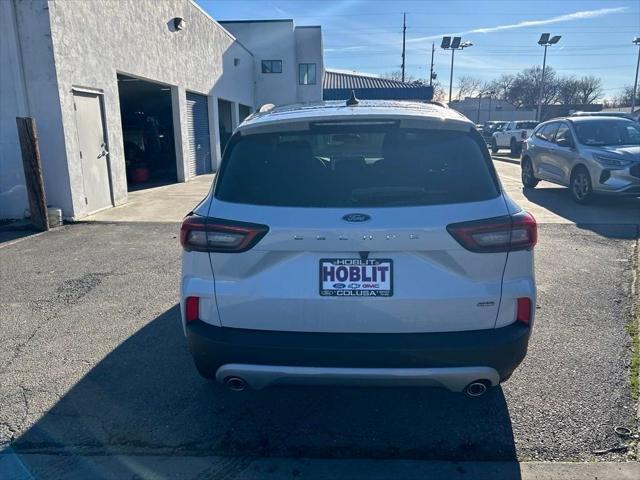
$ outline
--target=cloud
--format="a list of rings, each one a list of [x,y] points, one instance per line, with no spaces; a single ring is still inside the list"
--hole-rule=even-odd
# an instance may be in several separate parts
[[[528,20],[512,24],[502,25],[491,27],[486,27],[453,33],[448,33],[445,35],[453,35],[458,36],[476,33],[490,33],[498,31],[545,25],[563,22],[595,18],[607,15],[626,11],[630,7],[622,6],[624,7],[606,8],[595,10],[580,11],[540,20]],[[432,40],[441,38],[443,34],[424,37],[408,39],[406,43],[421,42],[427,40]]]
[[[325,48],[324,49],[325,52],[341,52],[356,51],[363,50],[369,48],[368,46],[363,45],[359,45],[357,46],[333,47]]]

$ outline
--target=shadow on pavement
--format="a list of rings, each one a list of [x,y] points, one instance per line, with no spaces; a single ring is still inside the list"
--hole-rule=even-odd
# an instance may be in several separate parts
[[[106,454],[202,456],[206,455],[279,457],[424,459],[463,461],[513,461],[513,471],[506,472],[505,478],[520,478],[510,417],[502,390],[496,387],[483,397],[475,399],[435,389],[309,388],[284,387],[238,393],[230,392],[197,376],[186,347],[179,321],[179,311],[176,305],[152,321],[116,348],[89,372],[34,425],[12,443],[16,454],[39,453],[102,455]],[[28,454],[21,458],[28,463]]]
[[[533,189],[522,189],[524,196],[530,201],[576,224],[578,228],[590,230],[597,234],[608,238],[625,239],[638,239],[638,231],[640,224],[640,198],[596,196],[589,204],[583,205],[574,202],[568,189],[553,187],[549,188],[540,187]]]

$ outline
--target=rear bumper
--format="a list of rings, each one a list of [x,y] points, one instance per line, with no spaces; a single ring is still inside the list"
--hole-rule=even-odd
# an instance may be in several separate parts
[[[319,333],[265,331],[217,327],[198,321],[186,326],[186,332],[189,349],[200,370],[221,380],[229,376],[251,373],[256,380],[252,386],[258,388],[274,383],[345,383],[408,384],[413,376],[418,384],[432,384],[441,385],[451,389],[468,378],[490,380],[493,385],[510,376],[526,355],[531,329],[518,323],[495,329],[457,332],[410,334]]]

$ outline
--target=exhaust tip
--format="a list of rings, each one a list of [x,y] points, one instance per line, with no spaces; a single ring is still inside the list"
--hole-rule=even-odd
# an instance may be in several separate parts
[[[241,378],[237,377],[227,377],[224,381],[224,383],[230,390],[238,392],[245,390],[247,386],[247,384],[245,380]]]
[[[465,394],[471,397],[478,397],[484,395],[488,389],[486,381],[482,380],[480,381],[471,382],[465,389]]]

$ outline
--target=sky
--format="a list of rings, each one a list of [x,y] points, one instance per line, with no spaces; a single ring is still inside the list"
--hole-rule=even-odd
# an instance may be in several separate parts
[[[406,73],[421,78],[428,78],[431,58],[431,43],[435,43],[435,70],[442,85],[448,87],[451,53],[439,48],[442,35],[457,34],[474,46],[455,54],[454,87],[459,76],[468,75],[488,81],[503,74],[516,73],[524,68],[542,64],[543,48],[536,44],[543,31],[562,36],[560,42],[548,50],[547,61],[560,75],[577,76],[593,75],[602,79],[605,98],[619,94],[624,86],[633,84],[639,47],[632,44],[633,37],[640,36],[640,0],[324,0],[196,0],[214,19],[221,20],[292,18],[296,25],[322,25],[326,68],[375,74],[382,74],[400,69],[401,60],[403,12],[407,18],[406,41]]]

